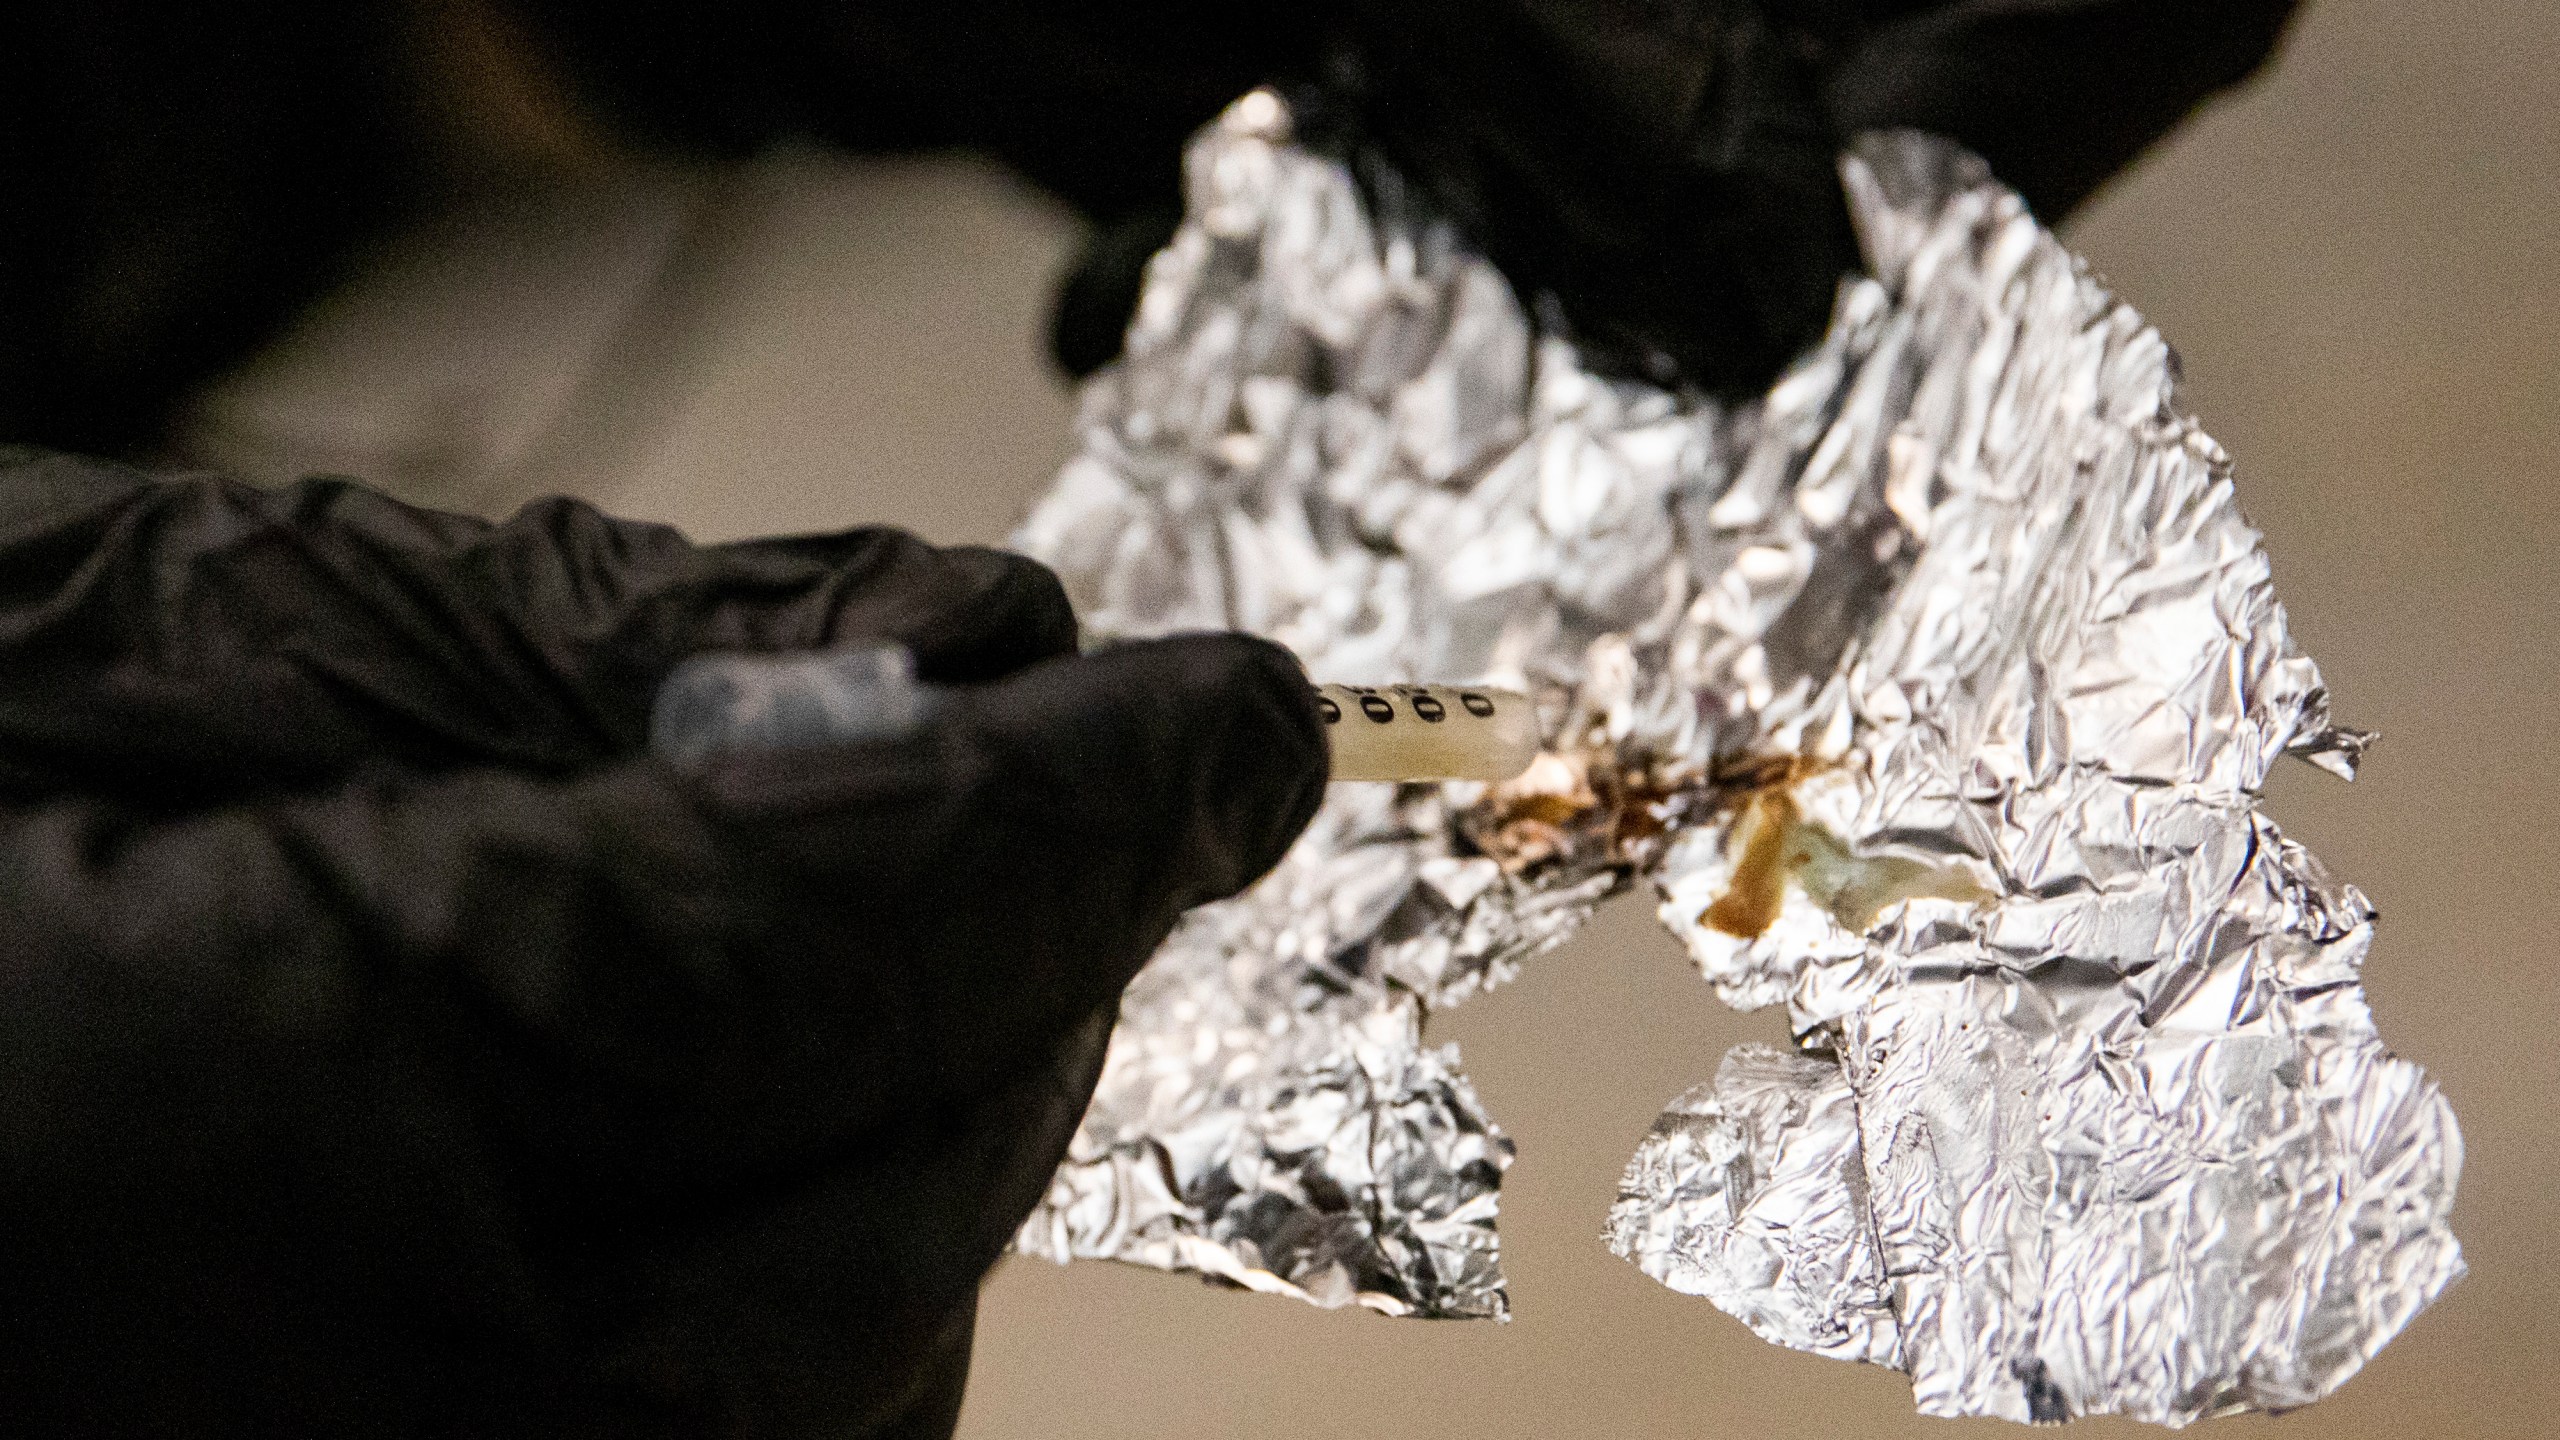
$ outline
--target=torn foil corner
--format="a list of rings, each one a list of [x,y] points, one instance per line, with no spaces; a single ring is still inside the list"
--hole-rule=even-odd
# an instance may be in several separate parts
[[[2043,1420],[2110,1411],[2161,1421],[2304,1403],[2332,1390],[2462,1272],[2447,1224],[2461,1152],[2452,1113],[2421,1072],[2383,1049],[2357,985],[2373,915],[2254,808],[2269,768],[2287,753],[2348,774],[2368,737],[2333,725],[2316,667],[2293,645],[2220,449],[2175,405],[2171,353],[1964,152],[1917,134],[1862,138],[1842,166],[1869,273],[1844,284],[1828,335],[1751,405],[1596,376],[1439,222],[1288,142],[1286,109],[1262,92],[1206,130],[1187,156],[1188,221],[1152,265],[1124,360],[1085,389],[1079,449],[1017,539],[1059,571],[1095,640],[1236,627],[1282,639],[1325,680],[1499,682],[1543,697],[1548,751],[1508,785],[1341,785],[1279,870],[1243,897],[1189,915],[1130,993],[1093,1108],[1020,1249],[1186,1268],[1255,1288],[1415,1315],[1504,1314],[1493,1211],[1509,1147],[1423,1022],[1564,939],[1603,897],[1639,876],[1723,999],[1783,1009],[1794,1048],[1740,1047],[1641,1142],[1606,1231],[1618,1253],[1784,1345],[1905,1369],[1923,1411]]]

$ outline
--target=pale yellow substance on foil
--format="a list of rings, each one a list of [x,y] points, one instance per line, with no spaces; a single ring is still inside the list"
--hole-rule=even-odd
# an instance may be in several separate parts
[[[1317,692],[1332,752],[1332,779],[1408,781],[1472,780],[1500,782],[1520,774],[1540,752],[1539,728],[1532,698],[1516,691],[1482,687],[1426,685],[1362,686],[1321,685]]]

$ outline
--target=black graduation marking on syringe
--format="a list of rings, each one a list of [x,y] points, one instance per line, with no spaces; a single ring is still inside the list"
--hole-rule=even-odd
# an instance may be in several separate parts
[[[1375,686],[1329,683],[1319,687],[1321,697],[1334,703],[1322,712],[1329,721],[1335,778],[1361,781],[1504,780],[1516,775],[1538,754],[1533,705],[1529,697],[1506,691],[1399,683]],[[1409,722],[1433,733],[1399,736],[1399,721]],[[1447,724],[1462,712],[1468,717],[1453,728]],[[1364,724],[1350,724],[1355,714]]]

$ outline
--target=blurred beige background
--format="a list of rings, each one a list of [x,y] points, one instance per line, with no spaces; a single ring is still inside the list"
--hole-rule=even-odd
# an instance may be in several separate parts
[[[2076,221],[2068,236],[2184,353],[2191,402],[2232,452],[2299,634],[2326,668],[2343,716],[2387,737],[2353,788],[2295,766],[2276,787],[2275,815],[2380,904],[2385,924],[2366,979],[2385,1036],[2436,1075],[2460,1111],[2470,1150],[2456,1219],[2474,1274],[2338,1396],[2295,1415],[2215,1423],[2217,1435],[2526,1437],[2560,1432],[2560,1050],[2549,825],[2560,809],[2560,609],[2550,597],[2560,520],[2560,5],[2538,0],[2423,6],[2384,0],[2314,0],[2271,76],[2187,129]],[[887,520],[944,541],[999,539],[1067,449],[1073,407],[1039,358],[1047,290],[1075,239],[1069,219],[982,165],[778,155],[731,172],[615,169],[480,207],[386,252],[365,279],[309,316],[297,337],[204,398],[197,448],[252,473],[355,469],[419,498],[492,511],[559,489],[712,537]],[[1518,1319],[1504,1327],[1318,1311],[1126,1267],[1008,1262],[988,1285],[964,1437],[1759,1436],[2011,1433],[2002,1425],[1917,1420],[1899,1376],[1772,1349],[1704,1302],[1670,1293],[1604,1252],[1596,1235],[1624,1161],[1659,1109],[1743,1039],[1778,1040],[1777,1018],[1725,1012],[1635,898],[1504,990],[1438,1022],[1521,1151],[1503,1192],[1503,1237]],[[2136,1427],[2084,1421],[2092,1438]]]

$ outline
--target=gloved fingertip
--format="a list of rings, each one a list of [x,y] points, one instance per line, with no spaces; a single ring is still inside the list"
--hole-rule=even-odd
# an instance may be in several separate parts
[[[1058,577],[1048,567],[1020,554],[988,547],[964,546],[940,549],[936,558],[947,576],[944,605],[931,631],[906,641],[916,653],[920,677],[932,683],[973,683],[997,678],[1038,662],[1074,652],[1079,632],[1072,606]]]
[[[1278,863],[1321,806],[1329,774],[1330,752],[1307,675],[1294,655],[1273,642],[1247,635],[1210,635],[1158,642],[1176,664],[1198,667],[1200,692],[1208,697],[1226,696],[1227,731],[1206,749],[1197,806],[1208,835],[1225,838],[1230,848],[1228,872],[1202,878],[1225,894],[1252,884]]]
[[[954,741],[989,764],[996,784],[1035,799],[1032,824],[1105,869],[1125,870],[1131,884],[1178,909],[1235,893],[1275,865],[1321,803],[1329,759],[1312,687],[1290,652],[1265,640],[1234,634],[1197,634],[1140,642],[1034,667],[998,685],[951,691],[945,716]]]
[[[1330,755],[1310,682],[1292,653],[1260,637],[1221,633],[1186,635],[1120,646],[1080,661],[1090,684],[1116,690],[1151,711],[1146,728],[1162,737],[1146,760],[1144,803],[1173,826],[1167,841],[1181,858],[1185,905],[1224,897],[1250,885],[1279,861],[1322,803]]]

